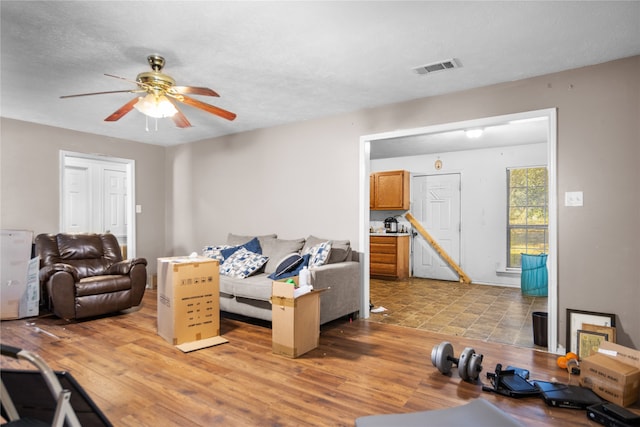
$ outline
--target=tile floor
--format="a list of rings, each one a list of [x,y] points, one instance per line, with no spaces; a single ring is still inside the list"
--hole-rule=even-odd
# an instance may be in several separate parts
[[[393,324],[486,341],[511,344],[523,347],[542,348],[534,344],[533,338],[532,313],[538,311],[547,312],[547,298],[524,296],[519,288],[480,285],[415,278],[411,278],[403,281],[370,280],[370,290],[371,302],[376,307],[383,306],[388,311],[381,313],[371,313],[370,321]]]

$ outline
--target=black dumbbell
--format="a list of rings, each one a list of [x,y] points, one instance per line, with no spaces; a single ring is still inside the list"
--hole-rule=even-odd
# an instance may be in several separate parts
[[[453,347],[450,342],[443,342],[432,349],[431,358],[432,364],[443,374],[448,376],[454,363],[457,366],[459,375],[464,381],[473,382],[477,380],[482,369],[483,354],[477,354],[473,348],[469,347],[465,348],[459,358],[454,357]]]

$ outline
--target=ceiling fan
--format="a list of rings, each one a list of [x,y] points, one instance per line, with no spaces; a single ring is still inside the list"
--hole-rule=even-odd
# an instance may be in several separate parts
[[[159,55],[151,55],[146,58],[153,71],[138,74],[135,81],[109,74],[104,75],[131,82],[137,85],[136,89],[99,92],[61,96],[60,98],[66,98],[116,93],[144,93],[148,95],[135,98],[125,104],[104,120],[107,121],[117,121],[134,108],[148,116],[158,118],[171,117],[177,127],[186,128],[191,126],[185,115],[181,112],[176,101],[200,109],[228,120],[236,119],[236,114],[231,112],[200,101],[186,95],[199,95],[219,97],[218,93],[206,87],[178,86],[173,78],[161,72],[165,64],[165,59]]]

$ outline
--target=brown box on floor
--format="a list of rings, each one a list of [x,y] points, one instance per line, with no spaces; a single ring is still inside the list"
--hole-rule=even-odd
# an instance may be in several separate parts
[[[274,281],[272,285],[272,352],[289,357],[295,358],[317,347],[319,343],[320,321],[320,290],[315,290],[295,298],[294,294],[295,288],[294,284],[283,281]],[[294,280],[297,285],[297,276]]]
[[[640,390],[640,352],[623,346],[608,342],[603,342],[597,353],[583,359],[580,365],[581,372],[580,385],[589,388],[605,400],[623,406],[628,406],[638,401]]]
[[[158,334],[170,343],[176,345],[218,336],[220,332],[219,297],[219,262],[210,258],[170,257],[168,258],[158,258],[158,288],[157,292],[158,302]]]

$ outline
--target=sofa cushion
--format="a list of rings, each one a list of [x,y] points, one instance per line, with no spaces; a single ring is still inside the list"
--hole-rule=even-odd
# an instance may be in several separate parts
[[[286,255],[301,251],[305,241],[302,237],[301,239],[286,240],[282,239],[272,239],[264,241],[264,246],[262,246],[262,253],[270,258],[266,265],[264,272],[270,274],[274,272],[279,261],[283,259]]]
[[[227,237],[227,244],[231,246],[239,246],[244,244],[248,242],[254,238],[257,237],[262,247],[264,241],[273,239],[277,238],[277,234],[270,234],[258,236],[248,236],[236,235],[230,232]]]
[[[225,245],[210,246],[212,245],[203,247],[202,256],[210,258],[217,260],[221,263],[225,260],[221,253],[222,250],[231,248],[233,246]]]
[[[267,261],[268,257],[249,251],[243,247],[241,247],[227,258],[220,267],[220,274],[238,278],[244,278],[250,276],[261,268]]]
[[[302,254],[310,254],[309,267],[310,268],[318,267],[325,264],[329,258],[331,250],[331,241],[326,241],[318,244],[305,250]]]
[[[226,276],[220,276],[221,291],[224,288],[227,292],[236,297],[255,300],[270,301],[272,293],[272,280],[268,278],[266,274],[261,273],[245,278],[237,278]]]
[[[336,240],[319,238],[312,235],[307,237],[303,250],[303,254],[308,249],[321,243],[327,241],[331,241],[332,245],[330,255],[327,264],[343,262],[351,259],[351,255],[352,251],[349,240]]]

